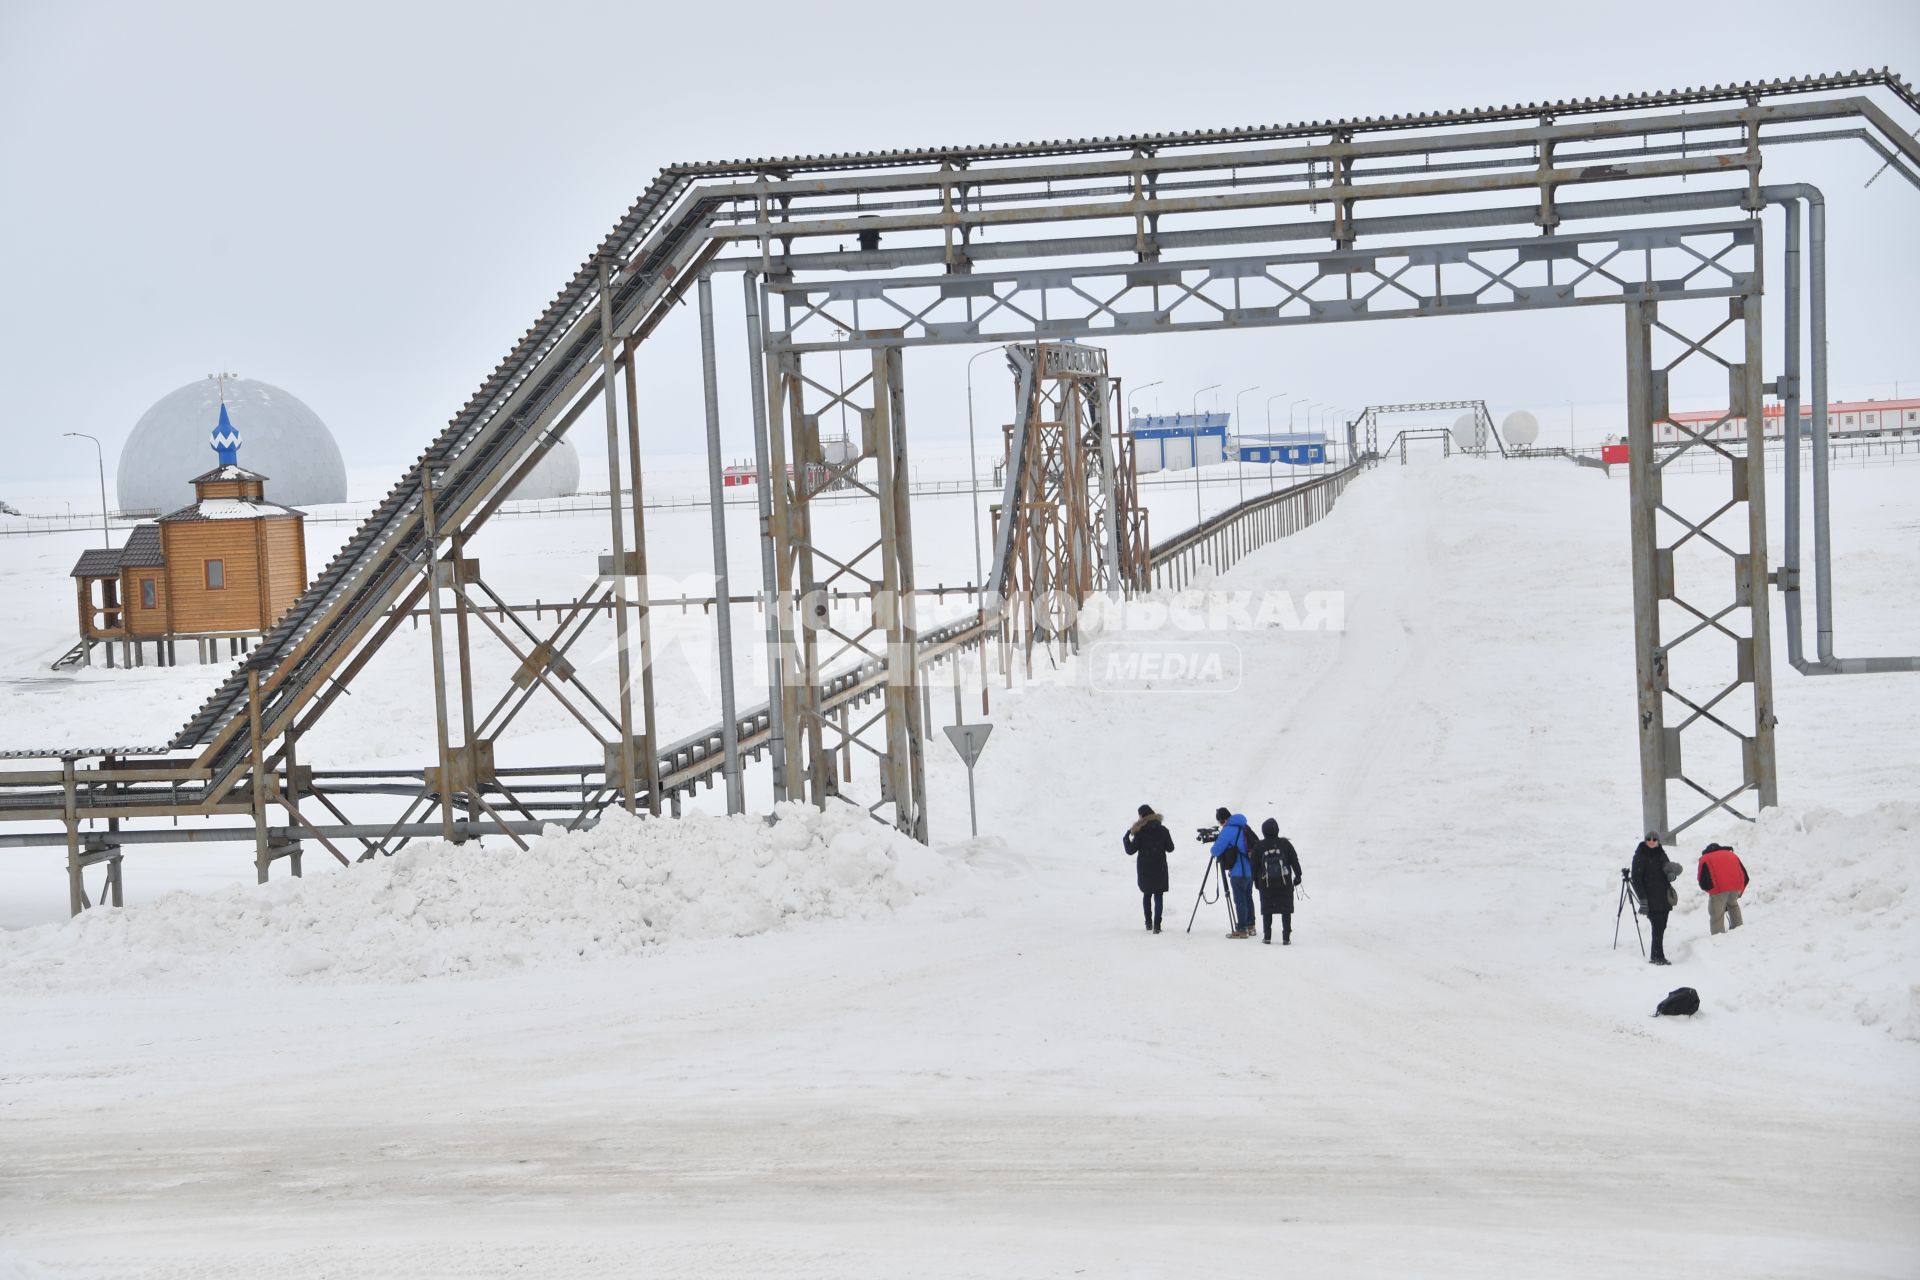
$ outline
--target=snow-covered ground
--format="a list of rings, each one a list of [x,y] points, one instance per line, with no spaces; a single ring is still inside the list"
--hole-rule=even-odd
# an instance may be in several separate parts
[[[1754,876],[1742,931],[1709,939],[1704,901],[1685,876],[1662,970],[1612,942],[1618,881],[1639,829],[1624,481],[1565,466],[1456,461],[1369,473],[1322,524],[1251,557],[1212,585],[1223,592],[1341,593],[1340,629],[1254,624],[1198,638],[1232,646],[1218,676],[1119,691],[1070,674],[993,696],[994,736],[979,766],[982,838],[965,840],[965,774],[941,742],[928,750],[934,850],[807,814],[609,829],[534,849],[415,847],[389,862],[256,889],[235,850],[128,857],[129,909],[64,925],[57,859],[7,852],[0,948],[0,1277],[371,1275],[1159,1276],[1242,1266],[1328,1276],[1910,1276],[1920,1273],[1920,945],[1916,927],[1920,678],[1777,679],[1782,807],[1757,827],[1717,822],[1686,834],[1682,862],[1711,837],[1736,845]],[[1911,467],[1837,473],[1842,652],[1911,652],[1920,577]],[[1185,929],[1205,863],[1189,836],[1219,804],[1282,823],[1307,870],[1294,947],[1227,941],[1218,904]],[[1164,935],[1146,934],[1118,833],[1141,801],[1159,806],[1180,842]],[[93,716],[71,685],[9,690],[0,724],[11,738]],[[963,504],[916,506],[928,572],[963,579],[972,558]],[[531,595],[556,538],[527,521],[489,555]],[[190,668],[113,675],[152,703],[196,701],[209,674]],[[1104,638],[1163,648],[1195,640],[1175,618]],[[1703,994],[1697,1019],[1649,1018],[1660,995],[1685,983]],[[1724,475],[1673,478],[1669,495],[1724,493]]]

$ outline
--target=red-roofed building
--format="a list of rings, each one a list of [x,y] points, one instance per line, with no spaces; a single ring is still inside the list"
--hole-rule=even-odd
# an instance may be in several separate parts
[[[1828,410],[1829,433],[1836,436],[1882,436],[1901,433],[1920,434],[1920,398],[1830,403]],[[1696,430],[1711,426],[1711,439],[1744,439],[1746,429],[1744,419],[1737,417],[1718,422],[1728,412],[1724,410],[1687,411],[1671,413],[1672,422],[1655,424],[1656,443],[1678,443],[1686,438],[1672,423],[1684,424]],[[1776,401],[1767,403],[1763,409],[1764,431],[1768,438],[1782,438],[1785,424],[1784,405]],[[1803,432],[1811,432],[1811,407],[1801,405]]]

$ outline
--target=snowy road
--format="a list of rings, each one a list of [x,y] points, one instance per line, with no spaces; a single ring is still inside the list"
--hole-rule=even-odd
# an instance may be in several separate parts
[[[381,981],[145,982],[51,995],[0,982],[0,1238],[55,1276],[1161,1276],[1225,1266],[1333,1276],[1912,1276],[1920,1269],[1920,1020],[1903,1001],[1920,974],[1911,911],[1920,809],[1879,806],[1914,761],[1903,727],[1920,720],[1920,690],[1907,683],[1780,680],[1785,801],[1805,823],[1731,832],[1757,876],[1745,930],[1709,940],[1700,895],[1686,888],[1661,972],[1609,946],[1618,870],[1637,835],[1621,486],[1584,472],[1453,467],[1369,475],[1324,524],[1247,560],[1222,587],[1347,591],[1343,632],[1245,631],[1240,686],[1108,695],[1061,683],[998,699],[985,759],[978,872],[885,918],[807,922],[761,936],[675,943],[647,955],[476,977]],[[1184,932],[1202,864],[1190,831],[1220,802],[1283,821],[1308,873],[1294,948],[1225,941],[1219,905]],[[1178,849],[1164,935],[1145,934],[1117,831],[1142,799],[1167,811]],[[1888,596],[1914,599],[1920,555],[1898,536],[1903,491],[1852,478],[1854,517],[1888,533]],[[929,757],[936,816],[952,840],[965,777],[944,751]],[[1684,982],[1701,988],[1708,1011],[1692,1022],[1647,1017],[1656,998]],[[1859,635],[1877,637],[1875,602],[1849,598]],[[1824,827],[1816,803],[1864,816]]]
[[[1498,1274],[1607,1275],[1719,1268],[1721,1274],[1898,1275],[1913,1256],[1913,1170],[1886,1167],[1920,1140],[1910,1105],[1892,1125],[1874,1090],[1808,1093],[1799,1072],[1741,1068],[1737,1124],[1702,1125],[1692,1100],[1729,1067],[1690,1029],[1640,1023],[1568,1027],[1562,1002],[1517,988],[1486,953],[1461,955],[1455,921],[1316,927],[1310,947],[1230,949],[1213,935],[1134,935],[1084,893],[1024,901],[993,917],[755,939],[590,971],[392,991],[334,987],[279,1001],[163,997],[104,1021],[77,1008],[36,1037],[51,1049],[31,1081],[12,1076],[6,1230],[79,1275],[323,1274],[494,1276],[536,1258],[545,1274],[618,1274],[631,1265],[656,1274],[1156,1274],[1196,1255],[1252,1263],[1278,1246],[1315,1274]],[[130,1048],[140,1064],[102,1070]]]

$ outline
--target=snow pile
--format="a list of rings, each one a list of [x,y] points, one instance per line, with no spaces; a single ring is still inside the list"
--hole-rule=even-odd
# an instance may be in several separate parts
[[[846,805],[820,809],[782,804],[772,825],[754,816],[644,820],[611,810],[593,830],[567,833],[553,827],[529,849],[425,844],[332,874],[203,894],[173,893],[145,907],[88,911],[72,921],[0,936],[0,991],[119,985],[130,979],[270,977],[399,981],[633,954],[666,942],[757,935],[800,920],[879,915],[950,886],[964,865],[956,856],[924,847]]]
[[[0,1248],[0,1280],[53,1280],[52,1274],[12,1248]]]
[[[1745,927],[1691,943],[1684,977],[1723,1009],[1753,1013],[1775,1012],[1884,1029],[1898,1038],[1920,1042],[1920,854],[1920,804],[1895,801],[1847,816],[1829,809],[1764,811],[1756,825],[1720,834],[1721,841],[1733,845],[1753,880],[1741,899]],[[1682,859],[1680,912],[1696,914],[1704,932],[1707,901],[1694,882],[1697,852],[1690,848]]]

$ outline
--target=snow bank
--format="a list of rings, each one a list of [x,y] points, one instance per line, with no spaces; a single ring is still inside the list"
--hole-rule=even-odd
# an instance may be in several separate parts
[[[1920,1042],[1920,865],[1920,804],[1894,801],[1848,816],[1829,809],[1764,811],[1756,825],[1722,833],[1718,839],[1735,847],[1753,880],[1742,898],[1745,927],[1716,937],[1697,937],[1689,947],[1686,966],[1667,971],[1711,996],[1714,1007],[1751,1014],[1774,1012],[1884,1029],[1898,1038]],[[1703,934],[1707,900],[1694,884],[1695,850],[1687,849],[1679,912],[1694,914]]]
[[[148,906],[89,911],[69,922],[0,936],[0,990],[27,991],[202,978],[404,981],[457,973],[482,973],[636,953],[672,941],[754,935],[797,921],[883,914],[950,885],[965,865],[957,856],[926,848],[845,805],[820,809],[782,804],[772,825],[754,816],[642,820],[611,810],[593,830],[571,833],[552,828],[529,849],[425,844],[333,874],[202,894],[172,893]]]
[[[52,1274],[13,1249],[0,1247],[0,1280],[53,1280]]]

